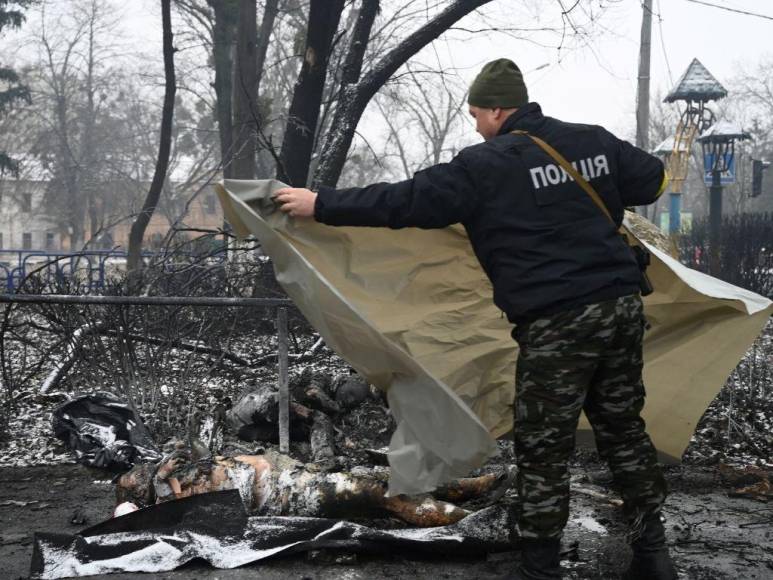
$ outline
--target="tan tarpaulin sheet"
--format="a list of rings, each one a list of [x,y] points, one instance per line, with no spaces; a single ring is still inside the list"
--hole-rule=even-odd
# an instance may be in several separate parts
[[[512,429],[511,409],[517,347],[510,337],[511,325],[491,301],[491,288],[472,251],[463,228],[458,225],[439,230],[331,227],[308,220],[292,220],[277,210],[269,195],[284,184],[274,180],[254,181],[226,180],[219,194],[227,218],[239,235],[256,235],[275,266],[278,281],[329,345],[378,388],[385,389],[397,427],[390,446],[390,493],[415,493],[431,489],[449,478],[464,476],[497,450],[493,439]],[[769,300],[683,267],[664,252],[648,245],[654,254],[649,273],[657,291],[646,299],[646,314],[652,326],[645,339],[645,378],[648,394],[645,414],[651,434],[660,451],[677,458],[683,452],[701,415],[773,311]]]

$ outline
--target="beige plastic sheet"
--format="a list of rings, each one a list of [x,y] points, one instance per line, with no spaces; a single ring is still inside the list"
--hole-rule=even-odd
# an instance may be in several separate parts
[[[293,220],[277,210],[269,195],[284,184],[274,180],[254,181],[228,180],[218,190],[226,217],[239,235],[256,235],[273,262],[279,282],[328,344],[374,385],[385,390],[398,426],[390,444],[390,493],[416,493],[432,489],[447,479],[464,476],[496,451],[495,438],[511,430],[515,364],[517,347],[510,337],[511,326],[491,300],[491,287],[472,251],[463,228],[458,225],[439,230],[330,227],[308,220]],[[649,272],[658,291],[646,299],[646,313],[652,325],[645,342],[645,379],[648,391],[646,416],[654,441],[662,453],[680,457],[700,416],[764,324],[773,308],[768,300],[687,269],[649,244],[655,255]]]

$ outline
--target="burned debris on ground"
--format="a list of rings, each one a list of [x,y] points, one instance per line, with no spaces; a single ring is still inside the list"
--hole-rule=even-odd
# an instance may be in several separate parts
[[[512,485],[514,456],[510,442],[500,441],[500,454],[467,478],[437,493],[417,498],[391,498],[386,495],[386,449],[396,425],[383,396],[330,351],[297,312],[290,312],[291,408],[290,453],[279,454],[275,332],[272,311],[248,312],[230,307],[213,313],[202,308],[78,307],[51,305],[6,309],[0,362],[5,373],[0,466],[21,489],[0,510],[43,514],[55,511],[46,490],[36,487],[27,474],[49,464],[45,477],[57,483],[57,468],[68,478],[82,477],[72,464],[78,441],[94,444],[81,446],[79,460],[104,467],[111,456],[125,462],[113,483],[114,472],[88,476],[103,496],[100,512],[85,508],[73,490],[62,524],[70,531],[119,513],[217,490],[238,490],[252,517],[342,518],[372,530],[403,530],[455,526],[467,516],[497,505],[508,513],[518,500]],[[718,520],[740,530],[755,530],[767,520],[764,506],[771,496],[773,412],[773,326],[770,322],[704,415],[681,466],[667,469],[674,499],[668,504],[669,532],[679,566],[694,578],[736,576],[740,559],[755,567],[771,549],[770,539],[729,538],[713,530]],[[593,452],[579,449],[572,464],[573,507],[562,564],[576,578],[603,578],[623,567],[622,518],[609,473]],[[280,295],[277,288],[253,282],[266,279],[263,261],[239,263],[237,277],[223,264],[196,273],[160,275],[150,290],[179,295],[182,287],[204,294],[223,293],[227,288],[242,295]],[[127,408],[135,415],[120,418],[145,427],[154,444],[140,443],[144,451],[131,454],[132,442],[117,428],[88,427],[78,437],[78,413],[58,414],[59,439],[52,428],[52,412],[79,403],[107,402],[115,409]],[[489,571],[507,568],[508,558],[489,556]],[[731,554],[715,565],[701,556],[704,551]],[[35,287],[34,291],[65,292],[73,289]],[[47,495],[31,497],[33,488]],[[106,488],[116,499],[105,500]]]

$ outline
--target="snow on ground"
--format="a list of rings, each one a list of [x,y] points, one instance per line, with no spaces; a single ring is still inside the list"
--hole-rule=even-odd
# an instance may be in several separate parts
[[[685,461],[700,465],[714,465],[720,462],[741,465],[773,466],[773,345],[773,322],[769,322],[762,335],[748,351],[719,394],[709,407],[697,428],[691,444],[685,454]],[[72,463],[71,457],[61,442],[54,438],[51,428],[51,411],[71,393],[113,389],[110,376],[104,376],[102,383],[90,376],[86,388],[79,388],[82,372],[76,368],[56,392],[38,396],[32,386],[21,399],[17,410],[9,419],[7,440],[0,442],[0,466],[50,465]],[[160,393],[167,396],[170,402],[186,396],[186,388],[195,391],[195,405],[206,418],[217,402],[227,396],[234,402],[244,393],[260,385],[276,385],[276,364],[270,363],[246,371],[225,367],[199,375],[188,370],[188,378],[181,384],[180,377],[189,362],[188,353],[181,352],[178,362],[169,364],[169,373],[160,386]],[[357,429],[363,422],[381,421],[382,439],[388,439],[383,418],[375,405],[363,410],[364,415],[344,418],[346,434],[342,441],[352,448],[352,440],[369,434],[368,429]],[[348,364],[324,348],[319,356],[308,362],[290,366],[291,375],[295,376],[306,366],[314,371],[335,375],[348,372]],[[275,339],[271,336],[253,336],[232,342],[232,352],[248,359],[262,357],[275,350]],[[300,351],[315,343],[316,337],[301,338]],[[154,431],[153,419],[148,426]]]
[[[685,455],[686,465],[666,469],[672,491],[666,507],[669,540],[678,566],[686,578],[743,578],[747,572],[764,573],[771,540],[764,532],[770,521],[761,503],[746,498],[729,498],[716,464],[769,465],[773,454],[773,324],[769,323],[760,339],[749,350],[703,418]],[[113,389],[120,374],[106,369],[96,377],[93,365],[76,366],[56,391],[41,396],[33,384],[18,392],[18,410],[9,418],[9,438],[0,443],[0,467],[8,484],[3,515],[17,517],[16,527],[1,536],[0,550],[20,573],[28,566],[29,529],[57,530],[70,525],[72,511],[82,504],[92,523],[109,516],[113,504],[110,474],[75,466],[64,445],[52,436],[50,412],[70,395],[80,391]],[[627,551],[618,499],[610,489],[611,478],[594,453],[579,449],[572,461],[572,511],[566,534],[568,543],[562,564],[574,579],[609,578],[608,572],[621,570],[626,565]],[[165,413],[166,405],[177,400],[202,413],[206,419],[227,395],[233,402],[251,389],[276,383],[276,363],[254,364],[248,369],[229,364],[191,368],[191,354],[180,350],[169,357],[164,376],[153,376],[163,403],[158,408]],[[336,418],[336,443],[343,469],[372,462],[373,458],[365,449],[378,449],[388,442],[394,424],[382,400],[375,397]],[[365,560],[335,574],[353,573],[353,577],[428,577],[439,569],[439,563],[418,564],[412,574],[402,568],[385,571],[399,565],[389,560],[372,569]],[[485,562],[446,563],[446,577],[495,577],[513,567],[511,554]],[[275,350],[274,337],[255,335],[232,341],[230,351],[253,362]],[[326,350],[307,363],[291,365],[291,376],[297,376],[305,366],[334,375],[349,372],[346,363]],[[505,470],[514,460],[511,442],[500,441],[501,453],[481,470]],[[202,569],[194,572],[195,577],[242,578],[241,572],[210,571]],[[292,560],[292,576],[307,570],[319,571],[318,563]],[[309,443],[293,443],[291,453],[302,460],[309,458]],[[290,352],[297,353],[309,348],[317,337],[300,337]],[[242,444],[232,438],[225,442],[249,450],[261,444]],[[281,561],[260,567],[261,574],[284,565]],[[515,502],[515,491],[510,488],[501,501]],[[79,477],[85,483],[76,489],[70,487]],[[151,417],[144,417],[151,428],[157,428]],[[40,374],[45,377],[50,368],[43,367]],[[177,577],[186,578],[190,575],[182,570]],[[477,509],[474,499],[466,508]],[[184,429],[184,417],[176,424]],[[96,496],[100,504],[91,506]]]

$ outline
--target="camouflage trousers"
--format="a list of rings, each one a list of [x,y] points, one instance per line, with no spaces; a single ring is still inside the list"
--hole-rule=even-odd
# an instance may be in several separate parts
[[[559,538],[568,519],[569,497],[569,477],[567,463],[575,444],[575,434],[580,413],[583,409],[593,428],[598,451],[612,470],[615,486],[623,497],[625,513],[631,522],[659,512],[666,496],[666,485],[652,444],[640,415],[645,399],[642,372],[643,305],[640,296],[632,295],[613,300],[584,306],[538,319],[515,329],[513,335],[520,347],[516,376],[515,420],[514,431],[516,459],[518,464],[517,487],[522,504],[517,518],[520,535],[525,538]]]

